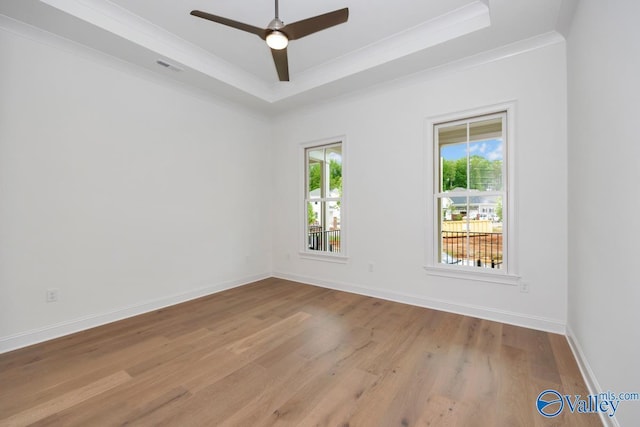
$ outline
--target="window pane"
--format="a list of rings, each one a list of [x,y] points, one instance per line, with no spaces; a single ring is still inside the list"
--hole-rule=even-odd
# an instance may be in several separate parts
[[[339,253],[341,248],[340,211],[340,203],[337,201],[331,201],[326,203],[326,229],[327,247],[329,251]]]
[[[323,202],[308,202],[307,226],[308,250],[323,251],[339,253],[341,250],[340,209],[340,203],[337,201]]]
[[[307,148],[305,152],[305,158],[307,175],[306,192],[306,242],[307,250],[312,251],[340,253],[344,248],[341,232],[342,174],[343,160],[341,143],[335,143],[322,146]]]
[[[307,216],[307,225],[308,249],[321,251],[324,250],[324,240],[322,222],[324,207],[324,202],[318,201],[313,201],[308,203]]]
[[[486,268],[502,268],[503,256],[502,209],[502,196],[465,196],[457,197],[443,197],[438,199],[440,244],[439,262],[444,263]]]
[[[308,249],[318,251],[323,251],[325,246],[324,243],[324,235],[323,230],[321,225],[317,223],[310,223],[307,227]]]
[[[468,197],[464,195],[456,195],[456,191],[452,191],[447,197],[443,198],[442,206],[445,211],[443,211],[443,218],[452,221],[462,221],[463,219],[467,219],[467,215],[469,210],[468,201]]]
[[[326,148],[326,159],[329,163],[329,193],[326,197],[339,197],[342,193],[342,149],[340,145],[335,147]]]
[[[456,189],[467,189],[467,143],[455,143],[455,144],[440,145],[441,175],[440,192],[450,191]]]
[[[319,225],[320,211],[320,202],[307,202],[307,225]]]
[[[307,150],[307,184],[308,198],[321,198],[322,196],[321,189],[324,159],[324,150],[320,149],[315,149],[311,150]]]
[[[458,264],[461,260],[460,256],[464,254],[464,246],[466,234],[465,229],[468,221],[462,219],[461,211],[466,211],[466,197],[462,197],[457,200],[452,197],[443,197],[438,200],[440,223],[439,227],[440,237],[440,241],[439,262],[447,264]]]
[[[503,163],[503,144],[501,139],[493,139],[480,141],[469,143],[469,151],[470,155],[469,162],[469,185],[470,189],[485,191],[501,191],[503,188],[502,169]]]

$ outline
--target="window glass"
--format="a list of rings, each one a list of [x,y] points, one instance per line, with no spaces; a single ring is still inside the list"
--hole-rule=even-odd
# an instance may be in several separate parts
[[[306,226],[305,243],[307,251],[332,253],[336,254],[342,252],[343,242],[341,231],[342,177],[342,144],[338,143],[317,147],[307,148],[305,152],[306,166],[306,195],[305,199],[306,209]]]
[[[506,114],[501,113],[486,117],[474,118],[436,125],[437,157],[435,166],[439,175],[435,196],[435,204],[437,212],[437,232],[439,244],[436,256],[438,263],[468,269],[480,268],[503,269],[505,261],[504,250],[505,217],[503,212],[506,198],[505,187],[505,151],[504,126]]]

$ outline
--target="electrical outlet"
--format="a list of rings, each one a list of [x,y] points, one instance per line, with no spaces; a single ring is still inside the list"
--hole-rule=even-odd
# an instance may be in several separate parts
[[[520,285],[520,292],[524,293],[528,293],[529,291],[529,283],[527,282],[521,282]]]
[[[368,270],[369,272],[373,272],[374,270],[374,264],[373,262],[369,262],[368,265]]]
[[[59,297],[59,289],[57,288],[51,288],[46,290],[46,302],[57,302]]]

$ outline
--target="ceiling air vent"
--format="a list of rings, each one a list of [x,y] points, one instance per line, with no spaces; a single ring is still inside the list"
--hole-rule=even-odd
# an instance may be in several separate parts
[[[155,62],[159,65],[163,67],[171,70],[176,72],[180,72],[184,70],[183,69],[166,61],[159,59]]]

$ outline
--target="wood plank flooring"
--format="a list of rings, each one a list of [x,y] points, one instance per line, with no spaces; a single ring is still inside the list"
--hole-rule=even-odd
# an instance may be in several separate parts
[[[598,416],[564,413],[547,420],[534,409],[538,393],[551,387],[563,394],[589,394],[564,336],[315,287],[273,278],[189,302],[1,355],[0,360],[0,426],[272,426],[601,426]]]

